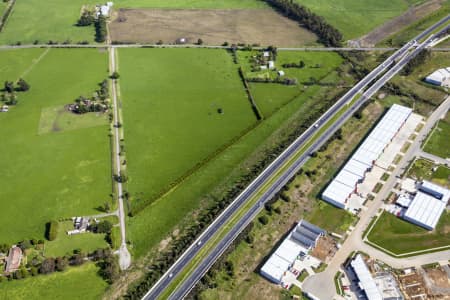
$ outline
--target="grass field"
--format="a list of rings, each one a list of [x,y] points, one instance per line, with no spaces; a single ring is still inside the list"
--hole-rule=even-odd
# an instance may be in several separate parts
[[[237,9],[260,8],[266,8],[267,6],[263,1],[257,0],[172,0],[168,1],[162,0],[124,0],[114,4],[119,7],[128,8],[164,8],[187,9],[197,9],[201,8],[214,9]]]
[[[342,209],[337,208],[323,201],[319,200],[318,207],[309,215],[305,219],[314,224],[326,230],[336,232],[340,234],[345,233],[349,226],[355,221],[356,217],[348,212]]]
[[[105,240],[105,234],[86,233],[75,235],[69,236],[66,232],[73,229],[73,222],[71,221],[60,222],[57,238],[53,241],[50,241],[45,244],[45,248],[44,255],[47,257],[55,257],[60,256],[69,255],[73,254],[73,250],[77,249],[81,249],[85,253],[89,253],[97,249],[102,248],[108,248],[108,244]]]
[[[134,198],[143,199],[154,196],[183,175],[222,146],[228,143],[256,121],[238,74],[229,54],[222,50],[192,49],[124,49],[119,52],[123,104],[125,129],[129,183],[129,190]]]
[[[450,212],[444,212],[435,230],[431,232],[411,223],[405,221],[387,212],[383,212],[383,213],[369,234],[368,239],[372,242],[396,254],[400,254],[415,251],[424,250],[436,247],[446,246],[450,246],[450,237],[449,233],[450,219]]]
[[[56,41],[60,43],[69,40],[74,43],[85,40],[90,42],[94,41],[95,30],[93,26],[85,27],[79,27],[75,26],[80,14],[83,5],[99,3],[92,0],[51,0],[43,2],[35,0],[25,0],[23,1],[16,1],[13,11],[9,18],[7,23],[0,35],[0,43],[5,44],[13,44],[20,42],[23,44],[30,44],[37,40],[41,43],[46,43],[50,40]]]
[[[0,52],[0,60],[8,64],[8,57],[15,56],[24,60],[17,64],[14,72],[12,66],[7,67],[8,72],[0,73],[0,81],[15,80],[28,68],[28,72],[24,77],[31,86],[29,91],[18,95],[19,103],[8,112],[0,114],[0,134],[2,138],[0,145],[0,152],[2,156],[2,164],[0,198],[15,205],[4,205],[0,213],[0,225],[10,229],[1,231],[0,242],[17,242],[24,238],[43,238],[46,223],[52,219],[82,215],[98,214],[97,208],[110,200],[111,186],[111,177],[108,126],[104,125],[95,127],[38,135],[42,108],[61,105],[73,102],[80,94],[89,95],[98,88],[97,84],[107,76],[107,55],[95,49],[84,50],[68,49],[51,50],[36,64],[32,68],[26,65],[40,54],[39,50],[32,50],[12,50]]]
[[[95,300],[100,299],[108,284],[97,275],[98,269],[92,262],[79,267],[70,268],[62,273],[54,273],[50,275],[41,275],[37,277],[29,278],[21,280],[15,280],[11,282],[5,282],[0,285],[0,299],[16,300],[23,299],[34,299],[38,300],[51,299],[84,300]]]
[[[371,0],[367,1],[351,0],[294,0],[307,7],[317,14],[324,17],[329,23],[337,28],[344,35],[344,39],[351,39],[359,37],[369,32],[373,29],[382,24],[388,20],[401,14],[406,10],[411,1],[405,0]]]
[[[432,132],[431,136],[428,139],[424,147],[425,151],[443,158],[450,158],[450,123],[448,123],[444,120],[440,120]]]

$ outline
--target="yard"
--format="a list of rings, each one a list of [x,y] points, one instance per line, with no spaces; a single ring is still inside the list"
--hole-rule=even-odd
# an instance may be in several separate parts
[[[0,36],[0,43],[5,44],[13,44],[20,42],[23,44],[30,44],[37,40],[41,43],[46,43],[50,40],[62,43],[67,40],[74,43],[82,41],[94,42],[95,30],[93,26],[83,27],[79,27],[75,25],[79,18],[83,5],[94,4],[99,2],[92,0],[75,0],[71,1],[65,0],[51,0],[42,2],[35,0],[25,0],[23,1],[16,1],[12,12]]]
[[[313,210],[311,214],[306,216],[305,219],[311,223],[316,225],[328,231],[335,232],[339,234],[343,234],[356,220],[356,217],[347,211],[342,209],[337,208],[325,202],[320,200],[317,208]]]
[[[350,0],[336,0],[332,1],[326,0],[294,0],[307,7],[320,16],[322,16],[332,25],[342,32],[345,40],[357,38],[362,36],[388,20],[400,15],[407,10],[408,6],[418,1],[404,0],[372,0],[368,1]]]
[[[73,221],[66,221],[64,222],[60,222],[57,238],[53,241],[46,242],[45,247],[44,256],[49,257],[55,257],[73,254],[73,250],[77,249],[81,249],[84,253],[89,253],[97,249],[102,248],[108,248],[109,246],[105,239],[105,234],[97,234],[89,232],[69,236],[66,232],[69,230],[73,230]]]
[[[383,212],[383,213],[367,237],[372,242],[396,254],[407,253],[413,251],[425,250],[437,247],[448,246],[450,247],[450,237],[449,233],[450,223],[450,212],[444,212],[435,230],[431,232],[411,223],[405,221],[387,212]]]
[[[69,268],[65,271],[61,273],[57,272],[49,275],[41,275],[20,280],[16,280],[9,282],[3,282],[0,286],[0,299],[16,300],[23,299],[31,299],[42,300],[46,299],[87,300],[96,300],[101,298],[103,293],[108,285],[104,280],[97,275],[98,269],[93,263],[87,263],[82,266]]]
[[[99,126],[87,128],[73,128],[69,131],[54,131],[38,135],[42,109],[73,102],[79,95],[91,95],[94,90],[98,88],[97,84],[107,77],[107,55],[95,49],[84,50],[70,49],[49,50],[44,53],[42,49],[0,51],[1,67],[7,71],[0,73],[0,81],[14,81],[23,76],[32,88],[27,92],[18,92],[18,106],[11,107],[9,112],[0,114],[0,125],[2,164],[0,198],[15,205],[4,205],[0,215],[0,225],[9,230],[2,230],[0,237],[1,242],[11,243],[19,241],[24,238],[35,238],[40,239],[44,237],[45,225],[49,220],[72,216],[98,214],[97,208],[110,200],[111,186],[110,154],[107,122]]]

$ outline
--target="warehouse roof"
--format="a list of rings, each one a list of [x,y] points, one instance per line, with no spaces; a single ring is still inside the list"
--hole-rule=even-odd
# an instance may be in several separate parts
[[[409,116],[413,111],[409,108],[394,104],[388,111],[360,146],[343,168],[336,176],[332,182],[330,183],[322,194],[323,200],[340,207],[345,207],[348,199],[355,190],[356,185],[360,182],[367,170],[371,168],[373,164],[380,156]]]
[[[442,201],[427,194],[421,192],[417,192],[416,196],[415,196],[404,215],[405,219],[413,223],[430,230],[434,229],[434,228],[438,222],[440,217],[446,206],[446,202]]]
[[[426,188],[427,189],[435,192],[436,193],[441,194],[442,196],[440,200],[447,202],[450,198],[450,190],[435,184],[425,180],[423,180],[419,188],[420,189]]]
[[[357,276],[361,287],[364,291],[368,299],[369,300],[383,300],[382,296],[370,272],[360,254],[358,254],[351,263],[351,265]]]
[[[425,78],[426,81],[438,84],[443,84],[441,83],[449,78],[450,78],[450,66],[449,68],[445,68],[439,69],[435,71]]]

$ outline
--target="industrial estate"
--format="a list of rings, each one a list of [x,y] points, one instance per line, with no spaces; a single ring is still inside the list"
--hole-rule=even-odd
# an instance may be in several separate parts
[[[0,175],[0,224],[0,299],[146,299],[258,299],[367,300],[450,299],[450,0],[174,0],[66,1],[4,0],[0,5],[0,151],[2,160]]]

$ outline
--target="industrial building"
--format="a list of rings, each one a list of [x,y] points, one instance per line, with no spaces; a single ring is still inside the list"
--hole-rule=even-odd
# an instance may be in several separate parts
[[[450,198],[450,190],[447,189],[440,186],[424,180],[421,184],[418,185],[418,190],[410,203],[408,203],[406,211],[403,216],[405,220],[429,230],[433,230],[437,224],[442,214],[445,209]]]
[[[439,86],[450,86],[450,66],[446,68],[438,69],[431,74],[425,78],[425,81],[431,84]]]
[[[388,111],[341,170],[327,187],[322,194],[322,199],[337,207],[341,208],[348,209],[348,201],[352,194],[358,192],[357,185],[363,181],[367,172],[371,170],[376,161],[380,156],[402,127],[412,112],[412,109],[400,105],[394,104]]]
[[[282,284],[282,279],[288,270],[289,271],[295,262],[300,256],[304,256],[314,247],[321,236],[325,235],[326,232],[322,229],[302,219],[298,224],[289,234],[265,263],[261,269],[260,272],[265,278],[277,284]]]
[[[378,288],[376,283],[370,272],[361,255],[357,254],[356,256],[350,264],[357,277],[359,281],[358,284],[359,288],[363,291],[366,296],[368,300],[383,300],[382,294]]]

